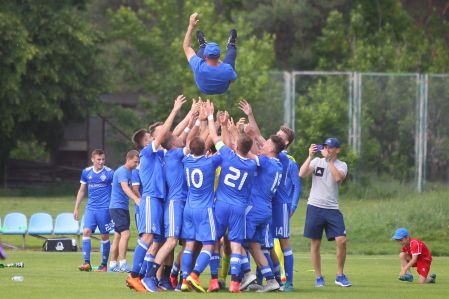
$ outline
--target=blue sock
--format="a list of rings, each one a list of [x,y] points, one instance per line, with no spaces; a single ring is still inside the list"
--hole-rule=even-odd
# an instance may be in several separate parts
[[[82,247],[83,253],[84,261],[90,263],[91,244],[91,238],[89,237],[83,237],[82,243]]]
[[[266,280],[274,279],[274,276],[272,271],[270,267],[270,266],[267,265],[267,266],[262,267],[261,270],[262,275],[266,278]]]
[[[179,273],[179,269],[180,265],[175,262],[174,261],[171,271],[171,275],[175,276],[176,277],[177,277]]]
[[[185,279],[190,273],[192,266],[192,252],[189,250],[185,250],[183,251],[182,260],[182,278]]]
[[[213,279],[218,278],[218,273],[220,261],[220,254],[218,253],[213,253],[211,258],[210,261],[210,268],[211,278]]]
[[[273,271],[274,271],[274,266],[273,261],[271,257],[270,252],[267,250],[263,250],[264,256],[266,257],[268,264]]]
[[[259,267],[257,267],[256,270],[257,284],[260,284],[260,286],[263,282],[263,276],[261,272]]]
[[[293,279],[293,272],[294,260],[291,248],[287,248],[283,250],[284,258],[284,267],[286,276],[286,280],[291,283],[292,283]]]
[[[144,259],[149,246],[150,245],[146,243],[139,239],[137,243],[137,245],[134,252],[134,255],[132,267],[132,274],[133,278],[138,276],[141,269],[142,265]]]
[[[207,250],[203,249],[200,253],[196,261],[195,266],[193,271],[198,275],[202,273],[208,265],[210,261],[212,254],[209,250]]]
[[[146,255],[147,261],[147,265],[146,269],[145,276],[149,277],[150,273],[149,273],[153,266],[154,262],[154,258],[156,257],[150,254],[148,254]]]
[[[154,262],[152,262],[150,267],[150,264],[147,271],[147,277],[156,277],[156,274],[160,267],[160,264],[158,264]]]
[[[231,254],[230,263],[230,269],[231,275],[239,275],[239,274],[241,270],[241,262],[242,256],[239,254]]]
[[[109,240],[104,241],[102,240],[101,242],[103,246],[102,247],[102,260],[101,264],[105,266],[107,266],[107,262],[109,257],[110,249],[110,245],[111,245]]]
[[[246,273],[251,271],[250,262],[247,256],[241,258],[241,272]]]
[[[154,261],[154,258],[150,258],[153,256],[151,254],[147,253],[146,254],[144,258],[144,262],[143,260],[142,266],[139,273],[141,276],[145,276],[146,272],[147,274],[147,268],[148,270],[149,263]]]

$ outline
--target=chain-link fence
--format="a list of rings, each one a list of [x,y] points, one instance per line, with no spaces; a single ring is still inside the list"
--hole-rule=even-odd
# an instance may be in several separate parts
[[[306,153],[309,144],[321,142],[327,136],[338,136],[345,144],[342,151],[347,153],[345,158],[356,160],[354,172],[354,179],[364,176],[375,176],[389,178],[405,183],[415,183],[418,191],[422,191],[426,182],[449,182],[449,94],[449,75],[405,73],[311,72],[296,72],[282,73],[283,85],[285,89],[283,96],[284,107],[283,111],[284,117],[283,122],[294,128],[298,136],[292,150],[300,157]],[[278,121],[273,127],[280,126]]]

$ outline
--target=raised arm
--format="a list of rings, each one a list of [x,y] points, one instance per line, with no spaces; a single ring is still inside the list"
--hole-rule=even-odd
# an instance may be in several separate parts
[[[195,125],[196,120],[198,119],[198,115],[199,115],[198,111],[193,111],[190,115],[189,121],[180,138],[181,142],[185,145],[188,144],[185,142],[189,141],[189,143],[191,139],[188,139],[188,137],[193,129],[197,128]]]
[[[254,131],[255,137],[254,135],[255,138],[260,136],[260,137],[264,138],[261,135],[261,133],[254,116],[253,113],[251,105],[245,100],[241,100],[239,103],[239,108],[247,115],[249,123],[249,126],[251,126],[253,131]]]
[[[214,107],[213,103],[208,100],[207,100],[205,108],[207,113],[208,117],[207,116],[208,121],[209,135],[213,143],[214,144],[215,144],[220,140],[217,134],[217,131],[214,120]]]
[[[191,46],[192,34],[195,26],[198,24],[199,20],[197,19],[198,15],[199,14],[195,12],[190,16],[188,28],[184,38],[183,45],[184,52],[188,61],[190,61],[190,58],[196,54],[194,50]]]
[[[154,141],[154,148],[158,148],[166,136],[170,129],[173,123],[175,117],[177,113],[185,102],[186,101],[184,96],[183,95],[179,95],[175,101],[174,104],[173,108],[171,112],[167,118],[162,126],[161,130],[159,134]]]
[[[302,178],[306,177],[312,174],[313,170],[313,169],[310,165],[315,153],[317,152],[317,148],[315,144],[311,144],[311,145],[309,148],[309,153],[308,157],[301,167],[299,171],[299,176]]]

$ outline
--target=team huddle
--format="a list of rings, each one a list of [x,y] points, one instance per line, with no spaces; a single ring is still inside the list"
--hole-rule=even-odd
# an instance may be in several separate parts
[[[190,111],[174,130],[170,131],[174,118],[186,100],[184,96],[179,96],[176,100],[172,111],[164,123],[155,123],[147,130],[142,129],[133,134],[133,141],[139,151],[132,150],[127,153],[126,163],[114,172],[104,165],[104,153],[95,150],[92,154],[93,166],[85,169],[82,174],[80,191],[75,208],[75,217],[78,218],[78,209],[88,181],[89,200],[84,217],[83,253],[85,262],[79,269],[90,271],[90,235],[98,224],[102,237],[102,262],[97,271],[108,271],[107,263],[110,247],[107,233],[113,226],[115,233],[109,266],[109,271],[130,272],[126,285],[140,292],[164,290],[176,288],[185,291],[195,290],[205,292],[199,281],[199,276],[209,264],[211,276],[208,292],[218,291],[224,284],[218,280],[221,252],[231,253],[220,263],[231,276],[229,291],[236,292],[249,288],[263,292],[281,289],[280,262],[273,248],[273,238],[279,238],[283,253],[286,281],[281,288],[287,291],[293,289],[293,255],[288,241],[290,233],[290,217],[296,209],[301,191],[301,187],[297,163],[287,155],[286,149],[294,138],[294,132],[286,127],[281,127],[277,134],[265,139],[261,136],[249,103],[241,100],[240,108],[247,116],[250,123],[234,122],[227,112],[218,111],[214,121],[214,106],[210,101],[194,100]],[[130,218],[128,208],[130,198],[136,203],[136,222],[139,234],[139,238],[131,268],[126,264],[126,253],[129,236]],[[180,240],[183,248],[175,260],[173,251]],[[257,276],[251,272],[250,254],[257,265]],[[104,195],[111,192],[110,201]],[[264,277],[267,284],[261,285]],[[178,284],[178,273],[182,274]]]

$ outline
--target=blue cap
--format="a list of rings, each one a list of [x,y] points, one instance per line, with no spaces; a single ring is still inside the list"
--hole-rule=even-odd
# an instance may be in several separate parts
[[[404,238],[409,236],[408,230],[405,228],[401,228],[397,229],[393,237],[392,236],[392,240],[400,240]]]
[[[324,143],[322,144],[325,145],[326,145],[332,148],[340,148],[341,144],[339,140],[337,138],[333,137],[326,139]]]
[[[209,58],[219,58],[220,56],[220,48],[218,44],[213,42],[208,42],[210,43],[207,43],[204,51],[204,55]]]

